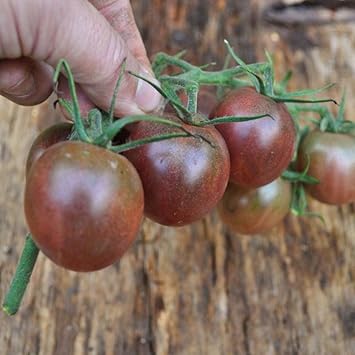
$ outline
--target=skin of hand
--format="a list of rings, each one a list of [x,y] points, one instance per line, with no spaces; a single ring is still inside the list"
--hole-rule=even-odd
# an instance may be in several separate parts
[[[52,79],[53,69],[61,58],[65,58],[69,63],[76,82],[80,104],[83,114],[96,105],[104,110],[108,109],[123,60],[126,59],[126,69],[136,73],[156,83],[152,73],[149,61],[128,0],[15,0],[3,0],[1,4],[0,19],[0,94],[21,105],[33,105],[44,101],[53,91]],[[141,114],[159,109],[162,98],[156,90],[144,81],[126,73],[119,89],[114,115],[118,117],[131,114]],[[60,80],[59,89],[63,97],[69,96],[65,77]]]

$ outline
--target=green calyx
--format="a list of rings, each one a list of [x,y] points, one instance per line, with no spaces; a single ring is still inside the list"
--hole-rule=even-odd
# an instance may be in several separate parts
[[[316,89],[308,89],[291,92],[287,92],[286,87],[292,75],[292,71],[288,71],[282,80],[279,85],[275,82],[274,69],[274,64],[273,59],[269,52],[266,51],[266,55],[267,61],[261,69],[259,73],[251,69],[241,58],[237,56],[233,49],[230,45],[228,41],[224,40],[231,57],[236,61],[249,77],[257,92],[269,97],[277,102],[310,103],[332,102],[336,104],[336,101],[330,98],[322,99],[301,99],[298,97],[312,96],[328,89],[335,84],[329,84],[322,88]]]
[[[319,214],[308,209],[308,203],[307,196],[305,190],[305,185],[310,184],[318,184],[319,180],[307,174],[309,167],[309,159],[307,165],[303,172],[298,172],[290,168],[284,171],[282,175],[283,179],[290,182],[292,187],[292,199],[290,208],[293,215],[298,216],[318,217],[325,225],[325,219]]]
[[[297,166],[298,153],[300,144],[304,136],[308,134],[309,130],[309,126],[301,127],[295,120],[296,132],[297,132],[296,139],[295,153],[291,163],[287,169],[282,173],[281,178],[291,183],[292,191],[292,196],[290,209],[292,214],[298,217],[302,216],[313,217],[317,217],[325,224],[324,218],[319,214],[315,212],[309,210],[308,205],[307,195],[305,190],[305,186],[310,185],[318,184],[319,180],[314,177],[309,175],[308,173],[310,165],[310,160],[307,155],[307,162],[306,166],[303,171],[298,171]]]
[[[307,194],[306,196],[305,186],[309,185],[318,184],[319,180],[314,177],[309,175],[308,173],[310,165],[310,160],[307,155],[307,162],[306,166],[302,171],[298,171],[297,167],[297,163],[299,147],[304,136],[308,134],[309,130],[309,126],[301,127],[295,119],[296,135],[296,140],[295,151],[294,156],[288,168],[282,173],[281,178],[291,183],[292,191],[292,197],[290,209],[292,214],[298,217],[302,216],[315,217],[319,218],[325,224],[323,217],[319,214],[309,210],[308,205]]]
[[[60,99],[58,101],[73,119],[75,128],[70,139],[75,140],[80,140],[87,143],[98,145],[116,152],[120,152],[126,150],[138,147],[145,144],[167,139],[193,136],[190,132],[184,128],[183,123],[179,123],[153,115],[134,115],[124,117],[118,120],[114,120],[114,111],[118,90],[125,73],[125,60],[122,66],[114,90],[109,110],[108,112],[95,108],[89,111],[87,119],[83,119],[80,113],[73,76],[69,66],[65,60],[61,60],[58,65],[54,77],[54,81],[58,80],[60,71],[63,67],[68,77],[68,83],[72,101]],[[143,121],[147,121],[174,127],[181,131],[181,133],[174,133],[151,137],[140,140],[129,142],[116,146],[111,143],[114,139],[127,125]]]
[[[345,102],[346,100],[345,93],[344,91],[339,108],[337,114],[335,115],[329,110],[327,106],[319,104],[311,105],[295,105],[289,106],[289,110],[293,116],[297,119],[305,119],[309,121],[322,132],[326,132],[335,133],[355,135],[355,122],[351,121],[345,119]],[[307,114],[314,115],[311,117],[304,117],[305,112]]]
[[[154,115],[136,115],[126,116],[114,121],[114,110],[118,89],[125,73],[125,63],[123,63],[119,76],[115,86],[114,92],[108,112],[95,108],[90,111],[86,120],[83,119],[80,113],[73,76],[67,62],[63,59],[58,65],[54,78],[58,79],[61,67],[63,67],[68,77],[68,81],[72,102],[64,99],[59,99],[58,101],[73,119],[75,128],[73,133],[70,139],[84,141],[84,142],[101,146],[116,152],[120,152],[138,147],[142,145],[163,140],[184,137],[189,137],[193,136],[185,126],[184,122],[197,126],[202,126],[212,125],[229,122],[241,122],[266,117],[272,117],[268,114],[262,115],[243,117],[227,116],[212,120],[201,120],[201,116],[196,113],[196,108],[198,89],[198,85],[191,83],[187,83],[183,80],[174,80],[179,86],[186,89],[189,98],[187,108],[185,108],[171,86],[166,83],[161,88],[140,75],[130,72],[129,74],[147,82],[151,85],[164,97],[168,100],[175,109],[182,121],[181,123]],[[144,138],[140,140],[127,142],[116,146],[111,143],[115,137],[129,124],[147,121],[154,123],[166,125],[175,128],[182,132],[176,132]]]

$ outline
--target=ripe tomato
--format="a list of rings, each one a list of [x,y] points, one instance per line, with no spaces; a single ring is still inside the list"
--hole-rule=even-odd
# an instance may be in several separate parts
[[[216,126],[225,140],[231,157],[231,171],[230,180],[240,186],[251,188],[262,186],[276,179],[288,165],[292,158],[295,146],[296,134],[292,118],[286,107],[283,103],[277,103],[266,96],[257,93],[255,89],[251,87],[243,87],[229,93],[213,112],[211,117],[232,116],[254,116],[264,114],[270,114],[274,118],[267,117],[251,121],[221,124]]]
[[[68,269],[76,271],[93,271],[106,267],[119,259],[132,243],[138,231],[143,214],[144,200],[144,195],[141,182],[137,172],[129,161],[124,157],[99,147],[79,142],[70,141],[58,143],[47,149],[33,165],[27,178],[25,194],[25,213],[29,228],[36,244],[52,261]]]
[[[229,156],[224,140],[214,127],[203,128],[194,126],[190,126],[186,124],[185,128],[191,132],[204,138],[196,137],[186,137],[176,138],[149,144],[128,151],[124,153],[136,168],[142,180],[145,194],[145,214],[151,219],[163,225],[180,226],[191,223],[203,217],[214,207],[223,195],[228,182],[230,165]],[[157,135],[175,132],[175,128],[148,122],[140,122],[131,126],[131,139],[134,140]]]
[[[255,189],[249,189],[238,186],[232,183],[229,184],[221,202],[218,205],[218,211],[222,221],[234,231],[243,234],[249,234],[262,233],[270,229],[280,223],[287,214],[289,210],[292,196],[290,183],[280,178],[279,178],[270,183]]]
[[[319,184],[307,185],[306,188],[310,195],[321,202],[325,203],[338,205],[348,203],[355,202],[355,137],[345,134],[314,131],[307,135],[301,143],[299,151],[299,166],[302,170],[307,166],[308,158],[310,165],[307,174],[316,178],[319,180]]]
[[[28,174],[29,170],[32,165],[45,151],[48,148],[54,144],[67,139],[71,132],[73,124],[66,122],[62,122],[53,125],[49,127],[39,134],[33,143],[28,154],[26,165],[26,175]]]

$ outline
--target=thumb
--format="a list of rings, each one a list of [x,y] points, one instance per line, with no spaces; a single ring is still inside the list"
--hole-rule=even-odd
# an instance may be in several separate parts
[[[84,92],[93,103],[105,110],[109,108],[114,88],[123,62],[126,58],[126,69],[157,83],[156,79],[152,77],[151,70],[140,63],[128,49],[125,42],[100,13],[89,2],[84,0],[65,2],[58,0],[47,1],[39,0],[28,2],[24,2],[20,0],[6,0],[0,18],[0,58],[30,57],[40,62],[45,62],[55,67],[60,59],[64,58],[68,61],[74,76],[74,80],[80,85]],[[155,110],[160,106],[161,97],[155,89],[145,82],[126,73],[120,86],[115,109],[115,116],[138,114]],[[9,41],[9,33],[14,33]],[[7,39],[5,44],[3,38]]]

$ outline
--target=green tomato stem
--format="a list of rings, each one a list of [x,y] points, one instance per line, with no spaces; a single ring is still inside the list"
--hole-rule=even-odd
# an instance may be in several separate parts
[[[126,65],[126,58],[125,58],[122,63],[118,78],[115,85],[114,92],[112,97],[110,106],[108,114],[109,114],[109,122],[113,122],[114,112],[115,106],[119,88],[124,76]]]
[[[129,71],[129,75],[130,74],[144,81],[145,81],[158,91],[163,97],[167,99],[174,108],[180,118],[187,118],[189,121],[191,117],[191,113],[181,104],[180,100],[177,101],[175,91],[170,84],[165,86],[165,91],[157,85],[151,81],[133,72]],[[190,83],[186,80],[177,79],[173,77],[168,77],[168,80],[174,83],[174,85],[180,86],[182,88],[186,87],[189,84],[195,84],[190,82]],[[161,80],[163,87],[165,83]]]
[[[162,71],[169,65],[176,66],[185,71],[193,70],[194,66],[193,65],[182,59],[180,59],[184,52],[182,52],[175,56],[171,56],[165,53],[161,52],[155,56],[153,66],[154,72],[157,77],[159,77]]]
[[[187,87],[186,90],[188,98],[187,110],[191,113],[194,114],[196,114],[197,110],[197,104],[199,87],[198,84],[194,84]]]
[[[70,67],[68,63],[65,59],[61,59],[58,64],[55,71],[53,79],[54,83],[56,84],[58,80],[62,66],[67,75],[69,91],[72,99],[73,105],[73,118],[76,129],[80,139],[85,142],[91,142],[91,140],[87,133],[82,120],[77,96],[76,91],[74,79]]]
[[[7,292],[2,306],[4,311],[8,315],[14,315],[18,310],[22,300],[31,276],[34,267],[38,256],[39,250],[33,241],[30,234],[27,234],[23,250],[10,286]]]
[[[155,65],[160,70],[154,71],[159,80],[167,80],[170,78],[179,79],[196,82],[201,85],[211,85],[234,86],[237,81],[235,78],[236,76],[245,75],[245,69],[240,66],[216,71],[204,71],[202,67],[197,67],[175,56],[171,56],[164,53],[159,53],[156,57],[153,66]],[[161,72],[170,65],[179,67],[184,72],[171,76],[161,75]],[[259,63],[255,63],[246,65],[250,71],[262,71],[270,64],[263,62]]]
[[[241,58],[237,56],[233,49],[227,40],[223,40],[227,48],[228,52],[231,56],[245,73],[248,74],[249,77],[253,83],[256,90],[260,93],[266,95],[271,94],[267,92],[263,81],[261,77],[244,62]],[[270,65],[269,63],[265,63],[265,67],[263,69],[263,73]],[[271,83],[272,87],[273,83]]]
[[[238,82],[234,76],[245,75],[245,71],[243,67],[238,66],[235,67],[218,71],[205,71],[200,69],[196,67],[194,70],[174,76],[174,77],[187,80],[194,81],[202,85],[209,85],[230,86],[234,87]],[[248,66],[253,70],[262,70],[266,63],[255,63]],[[166,78],[164,75],[162,78]]]
[[[216,92],[217,98],[219,102],[225,94],[225,87],[221,86],[218,86]],[[228,69],[229,65],[230,65],[231,57],[230,53],[227,53],[227,54],[224,61],[223,68],[221,69],[225,70]],[[248,85],[248,83],[244,84],[246,85],[241,85],[243,86]]]
[[[70,117],[74,117],[74,115],[73,106],[71,102],[65,99],[59,98],[57,102],[65,109]]]
[[[274,95],[275,78],[274,67],[274,61],[271,55],[268,51],[265,51],[266,58],[269,65],[265,68],[264,74],[265,80],[265,92],[271,95]]]

